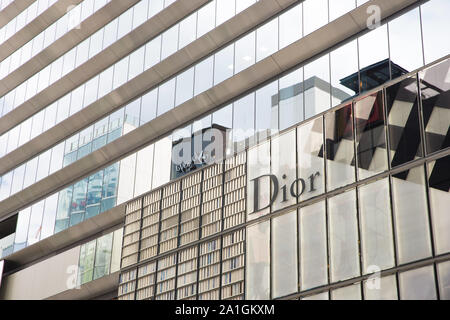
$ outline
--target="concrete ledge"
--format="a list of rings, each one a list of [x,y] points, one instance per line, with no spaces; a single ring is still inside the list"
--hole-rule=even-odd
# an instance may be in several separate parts
[[[167,29],[189,14],[197,9],[209,0],[178,0],[171,5],[163,10],[143,24],[120,39],[77,68],[7,114],[0,118],[0,135],[14,127],[52,103],[107,68]],[[94,19],[91,23],[96,23]]]
[[[205,113],[213,110],[232,99],[286,71],[364,30],[367,16],[366,11],[368,5],[377,4],[382,8],[382,19],[387,18],[399,10],[417,2],[417,0],[373,0],[369,2],[305,37],[216,86],[109,144],[9,198],[0,203],[0,219],[6,218],[18,210],[28,206],[44,197],[65,187],[135,152],[169,134],[178,127],[182,127],[191,122]],[[118,101],[126,99],[127,95],[136,96],[154,75],[155,70],[149,70],[128,83],[126,89],[121,87],[95,108],[99,109],[119,105]],[[95,115],[94,109],[86,109]]]
[[[35,0],[15,0],[6,7],[0,12],[0,28],[4,27],[7,24],[23,11],[31,5],[34,1]]]
[[[85,284],[81,285],[79,289],[73,289],[62,292],[54,296],[50,297],[44,300],[87,300],[94,299],[100,296],[109,294],[111,291],[116,290],[116,297],[118,288],[120,272],[116,272],[111,274],[93,281],[89,282]]]
[[[0,46],[0,61],[2,61],[18,49],[24,45],[56,21],[66,13],[69,6],[78,4],[83,0],[59,0],[23,28],[17,32]]]
[[[79,29],[73,29],[58,39],[27,62],[2,79],[0,86],[0,96],[4,95],[47,66],[104,26],[138,2],[140,0],[124,0],[120,1],[114,1],[110,2],[92,15],[82,22],[82,27]]]
[[[5,173],[27,160],[117,109],[127,102],[151,89],[212,52],[279,12],[297,0],[261,0],[254,5],[195,41],[124,85],[50,129],[0,159],[0,175]],[[146,42],[151,35],[155,35],[165,28],[159,21],[170,21],[171,12],[167,11],[156,16],[143,25],[108,48],[30,100],[4,116],[0,120],[0,132],[4,132],[45,107],[64,94],[102,70],[128,53],[127,48],[137,47]],[[192,4],[192,0],[178,0],[175,4]],[[195,0],[198,7],[206,0]]]
[[[97,235],[102,232],[123,224],[125,217],[125,205],[123,204],[115,207],[83,222],[58,233],[37,243],[27,247],[4,258],[8,263],[5,273],[11,271],[11,268],[16,269],[38,262],[42,259],[66,250],[70,247],[75,245],[80,241]]]

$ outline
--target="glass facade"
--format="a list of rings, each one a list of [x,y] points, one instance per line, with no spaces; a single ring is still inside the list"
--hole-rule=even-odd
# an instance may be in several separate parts
[[[0,161],[38,142],[47,131],[76,115],[84,116],[99,103],[114,102],[117,93],[126,95],[127,85],[150,70],[164,79],[128,99],[125,104],[98,116],[86,126],[4,172],[0,175],[0,205],[29,192],[29,187],[48,183],[64,169],[77,168],[89,154],[104,160],[104,165],[28,204],[13,214],[17,219],[15,229],[0,237],[0,258],[5,258],[55,235],[102,214],[102,220],[121,203],[125,208],[124,228],[81,245],[78,279],[80,285],[120,272],[118,300],[258,300],[281,299],[308,300],[426,300],[449,299],[450,246],[448,209],[450,185],[449,49],[438,41],[448,23],[437,15],[449,8],[445,0],[431,0],[411,7],[374,28],[364,30],[329,49],[235,95],[229,95],[207,113],[195,114],[195,120],[176,128],[152,140],[142,140],[140,147],[111,161],[103,146],[124,141],[123,137],[144,126],[158,129],[158,119],[179,114],[187,102],[214,103],[218,90],[244,86],[245,78],[256,67],[275,61],[272,56],[285,52],[294,42],[320,34],[320,29],[367,2],[352,0],[298,0],[185,68],[167,76],[162,69],[167,59],[192,43],[192,48],[244,10],[252,11],[258,0],[210,0],[93,77],[70,87],[49,105],[39,105],[39,95],[68,79],[70,73],[162,11],[177,0],[141,0],[58,58],[0,97],[0,116],[17,114],[25,104],[37,102],[36,113],[0,136]],[[70,21],[83,21],[111,1],[105,0],[84,0],[0,63],[0,78],[13,77],[20,68],[71,30]],[[0,46],[23,27],[35,17],[49,8],[53,2],[38,0],[0,30]],[[0,9],[10,2],[0,0]]]

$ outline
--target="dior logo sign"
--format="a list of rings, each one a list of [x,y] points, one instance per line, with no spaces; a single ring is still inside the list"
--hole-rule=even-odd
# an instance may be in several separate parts
[[[312,192],[316,191],[315,186],[315,179],[321,175],[320,172],[316,172],[308,177],[306,180],[302,178],[296,179],[289,187],[287,184],[283,184],[283,180],[287,179],[287,175],[283,175],[281,180],[281,182],[277,176],[270,174],[261,176],[250,181],[253,183],[254,196],[253,199],[254,203],[253,207],[254,209],[254,213],[263,210],[272,206],[277,199],[281,190],[282,202],[288,202],[288,197],[298,198],[306,192]],[[265,207],[259,209],[260,185],[260,181],[267,176],[270,180],[271,188],[272,192],[270,196],[269,204]],[[280,189],[280,184],[282,185]]]

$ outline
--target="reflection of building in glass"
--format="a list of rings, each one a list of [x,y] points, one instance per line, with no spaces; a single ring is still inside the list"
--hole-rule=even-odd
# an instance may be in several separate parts
[[[409,72],[400,66],[389,59],[386,59],[361,69],[359,73],[355,73],[344,78],[340,80],[341,84],[355,92],[361,92],[369,90],[379,86],[385,83],[391,79],[397,78]]]
[[[18,2],[2,1],[0,10],[0,142],[0,299],[116,299],[125,300],[354,299],[450,299],[450,221],[448,211],[450,196],[450,64],[448,40],[450,2],[446,0],[412,1],[283,0],[284,6],[274,5],[274,0],[81,1],[75,11],[96,22],[75,30],[66,27],[67,12],[60,12],[55,1],[37,0],[38,5],[14,11]],[[365,28],[368,5],[380,5],[383,24],[374,30]],[[373,287],[372,275],[379,274],[381,287]]]

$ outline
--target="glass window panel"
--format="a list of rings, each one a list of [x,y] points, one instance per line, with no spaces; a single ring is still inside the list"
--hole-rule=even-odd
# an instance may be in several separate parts
[[[159,36],[151,41],[146,45],[145,52],[145,59],[144,57],[145,63],[144,68],[146,70],[160,62],[161,48],[161,40],[162,36]]]
[[[354,108],[356,128],[356,148],[358,160],[357,162],[358,172],[358,179],[361,180],[382,172],[388,169],[387,158],[386,137],[385,133],[386,127],[385,128],[383,95],[380,91],[355,102]]]
[[[175,78],[172,79],[166,82],[159,87],[158,100],[158,116],[163,114],[167,112],[172,109],[173,109],[175,101]]]
[[[32,127],[32,122],[33,118],[28,118],[27,120],[23,122],[20,126],[20,133],[18,145],[19,146],[23,145],[25,143],[30,140],[31,129]]]
[[[96,242],[95,240],[81,246],[80,252],[79,269],[79,275],[80,283],[83,284],[87,282],[92,281],[94,268],[95,256]]]
[[[270,213],[270,206],[271,181],[268,176],[262,178],[262,176],[270,174],[270,140],[248,150],[248,156],[247,166],[248,170],[248,195],[247,204],[248,220],[252,220],[264,215]],[[258,194],[255,194],[255,190],[256,182],[257,183]],[[255,205],[255,201],[257,201],[257,205]],[[253,179],[259,179],[260,179],[256,181]]]
[[[55,225],[55,234],[59,232],[68,228],[69,226],[69,216],[71,201],[72,200],[73,186],[71,186],[59,192],[58,206]]]
[[[422,259],[431,256],[431,240],[429,232],[429,225],[427,204],[425,190],[425,185],[424,168],[421,166],[397,174],[392,177],[392,184],[395,224],[396,228],[398,259],[400,264],[402,264]]]
[[[52,174],[62,168],[63,162],[65,143],[66,142],[63,142],[52,148],[52,152],[50,166],[49,175]]]
[[[197,39],[211,30],[214,29],[215,25],[215,15],[216,5],[214,0],[201,8],[198,12],[198,16],[197,25],[198,25],[197,32]]]
[[[42,111],[34,115],[33,118],[32,124],[30,137],[29,138],[30,140],[33,139],[42,133],[44,129],[44,122],[45,112],[43,109]]]
[[[255,41],[256,43],[255,34],[257,32],[253,32],[235,42],[235,74],[236,74],[254,64],[255,62]]]
[[[115,198],[117,195],[117,187],[119,171],[119,164],[117,163],[109,167],[104,170],[103,188],[102,193],[102,202],[101,213],[113,207],[113,205],[115,202]]]
[[[355,0],[329,0],[329,2],[330,22],[350,11],[356,8],[356,4]]]
[[[314,288],[328,283],[328,263],[327,242],[326,219],[325,202],[323,201],[306,207],[300,208],[299,214],[300,250],[300,287],[302,291]]]
[[[246,298],[250,300],[266,300],[270,299],[270,221],[266,221],[247,228],[247,249],[246,288]]]
[[[307,0],[303,2],[304,18],[304,34],[306,35],[318,29],[328,23],[328,0]]]
[[[198,63],[195,67],[195,85],[194,94],[195,96],[205,91],[213,86],[213,75],[214,57],[210,57]]]
[[[130,63],[128,76],[128,80],[132,79],[140,74],[144,71],[145,46],[142,46],[131,54],[130,57]]]
[[[296,189],[299,188],[299,183],[294,183],[297,179],[296,160],[295,148],[296,142],[296,130],[291,130],[272,139],[271,152],[272,174],[276,176],[278,181],[278,196],[273,190],[273,197],[276,197],[272,205],[272,211],[278,210],[296,203],[297,201],[296,196],[300,191]]]
[[[433,266],[429,266],[421,268],[412,270],[406,272],[400,273],[399,278],[400,294],[401,300],[436,300],[437,298],[436,292],[434,270]]]
[[[134,192],[134,184],[136,173],[136,153],[135,153],[125,158],[120,161],[120,170],[118,180],[118,189],[117,193],[118,197],[117,203],[120,204],[132,199]]]
[[[135,191],[134,197],[138,196],[150,191],[151,189],[151,184],[153,168],[153,155],[154,147],[155,146],[151,145],[139,151],[137,154],[136,173],[137,171],[135,182]]]
[[[216,0],[216,10],[217,14],[216,21],[216,26],[217,26],[228,20],[235,15],[235,1],[233,0]]]
[[[57,104],[57,102],[55,102],[49,106],[45,108],[45,115],[43,125],[43,132],[46,131],[54,126],[56,122]]]
[[[359,188],[360,223],[361,227],[361,241],[363,268],[363,273],[367,274],[394,267],[394,253],[393,236],[389,189],[389,180],[386,178]]]
[[[328,200],[329,241],[330,249],[330,258],[331,280],[333,282],[349,279],[360,275],[360,264],[358,242],[358,227],[356,207],[356,191],[350,191],[334,197]]]
[[[73,198],[71,202],[70,209],[70,225],[72,226],[78,224],[84,220],[84,215],[86,208],[86,196],[88,183],[88,179],[84,179],[74,184],[73,192]]]
[[[100,73],[99,77],[99,81],[98,98],[100,98],[111,92],[113,80],[114,66],[112,66],[101,73]]]
[[[450,261],[446,261],[448,262],[439,263],[437,266],[438,277],[439,285],[440,299],[443,300],[450,300]]]
[[[249,145],[247,139],[254,135],[254,123],[255,103],[255,99],[254,92],[234,102],[233,115],[233,141],[236,145],[235,150],[242,150]]]
[[[256,32],[257,34],[257,48],[256,53],[257,57],[256,60],[259,61],[265,58],[278,51],[278,23],[279,25],[278,19],[273,19],[273,20],[258,28]]]
[[[281,297],[298,291],[297,249],[297,212],[294,211],[272,219],[272,255],[273,259],[272,264],[272,298]]]
[[[234,46],[233,44],[216,53],[214,59],[214,84],[217,84],[233,76],[234,68]]]
[[[88,185],[86,201],[86,220],[96,215],[100,212],[100,206],[102,195],[103,177],[104,171],[102,170],[89,177],[88,181]]]
[[[357,41],[354,40],[334,50],[330,54],[331,76],[332,106],[336,106],[344,102],[349,100],[356,95],[359,94],[359,83],[358,60]]]
[[[31,207],[29,207],[19,212],[18,217],[15,236],[14,247],[14,252],[16,252],[26,247],[30,217],[31,211]]]
[[[179,49],[180,49],[192,42],[196,39],[197,19],[197,15],[198,14],[194,13],[180,22],[179,44]]]
[[[58,200],[58,195],[57,193],[45,199],[45,203],[43,219],[42,225],[41,240],[53,235],[54,231],[56,216]]]
[[[109,274],[111,265],[112,244],[113,238],[113,233],[111,233],[98,239],[97,240],[95,259],[94,270],[93,281]]]
[[[31,160],[27,162],[26,166],[25,177],[23,187],[23,189],[27,188],[35,182],[36,175],[38,164],[38,157],[36,157]]]
[[[13,195],[18,192],[22,190],[24,179],[26,165],[25,164],[13,170],[13,177],[11,189],[10,194]]]
[[[297,127],[298,159],[298,178],[300,179],[297,186],[298,188],[299,200],[303,201],[323,193],[325,189],[324,153],[323,132],[323,118],[321,117]]]
[[[162,34],[162,41],[161,60],[162,60],[168,57],[177,51],[178,47],[179,24],[176,24],[176,25],[172,27]]]
[[[142,125],[148,122],[156,117],[157,105],[157,100],[158,90],[154,89],[143,96],[142,99],[141,109],[140,116],[141,125]]]
[[[256,91],[256,130],[262,134],[263,139],[268,136],[277,132],[278,130],[278,103],[277,99],[278,93],[278,81],[275,81]]]
[[[113,90],[114,89],[115,89],[124,84],[125,84],[128,78],[128,77],[129,55],[118,62],[114,65]]]
[[[351,105],[347,105],[336,111],[325,114],[327,159],[327,182],[328,190],[332,190],[349,184],[355,182],[354,157],[353,117]]]
[[[330,108],[331,98],[330,100],[331,94],[329,64],[329,55],[327,54],[315,60],[304,67],[304,85],[305,107],[305,120]]]
[[[39,181],[44,178],[48,176],[52,150],[48,150],[39,156],[37,172],[36,177],[36,181]]]
[[[421,6],[422,22],[425,58],[427,64],[436,60],[446,55],[450,52],[450,41],[443,41],[443,39],[447,39],[448,35],[446,31],[450,29],[450,21],[445,13],[450,12],[450,2],[446,0],[431,0]]]
[[[236,0],[236,14],[237,14],[254,4],[257,0]]]
[[[117,38],[119,39],[131,31],[132,27],[133,17],[133,8],[130,8],[125,12],[120,15],[118,21],[118,31]]]
[[[300,4],[295,7],[291,9],[280,15],[279,20],[279,48],[281,49],[300,39],[302,36],[302,5]]]
[[[66,119],[69,115],[70,105],[70,94],[68,94],[59,100],[58,101],[58,106],[56,123],[59,123]]]
[[[140,119],[141,99],[139,98],[129,103],[125,108],[125,113],[124,130],[124,134],[125,134],[133,130],[139,126]]]
[[[194,68],[191,68],[177,76],[176,81],[176,100],[175,105],[180,105],[193,97],[194,83]]]
[[[420,133],[418,105],[418,95],[416,82],[416,78],[412,77],[404,80],[391,86],[386,89],[387,101],[387,107],[390,141],[390,150],[391,166],[395,167],[418,158],[422,156],[422,149]]]
[[[420,81],[422,102],[427,152],[432,153],[450,147],[450,77],[450,58],[437,65],[427,69],[420,73]]]
[[[17,148],[18,144],[19,137],[20,131],[20,126],[17,126],[15,127],[9,131],[8,145],[6,153],[8,153],[12,151]]]
[[[44,200],[42,200],[32,206],[30,219],[28,233],[28,246],[33,244],[39,241],[42,229],[42,224],[44,205]]]
[[[423,57],[421,31],[419,9],[416,8],[389,22],[389,44],[391,64],[392,76],[394,78],[400,75],[406,71],[410,72],[422,66],[424,62]],[[398,71],[397,66],[404,70],[400,73]]]
[[[303,68],[294,71],[283,77],[279,81],[279,92],[278,96],[279,116],[279,127],[281,131],[292,126],[293,125],[298,123],[304,119],[304,104],[303,97],[304,93],[303,84]]]
[[[82,90],[80,90],[80,95],[79,97],[75,96],[72,94],[72,99],[71,114],[78,111],[82,109],[81,105],[81,101],[83,102],[82,106],[87,106],[93,103],[97,100],[97,96],[99,84],[99,76],[97,76],[92,79],[87,82],[86,81],[84,96],[84,101],[82,98],[81,93],[82,95]],[[79,99],[79,100],[77,104],[79,105],[75,107],[73,105],[74,103],[74,99]]]
[[[390,80],[390,70],[388,46],[388,42],[387,25],[382,26],[362,36],[358,39],[359,43],[360,80],[361,92],[374,88]]]
[[[428,178],[429,186],[430,206],[432,218],[435,248],[436,254],[441,254],[450,252],[450,226],[450,215],[448,210],[448,206],[450,198],[450,156],[444,157],[428,164]]]
[[[162,10],[163,10],[164,6],[164,0],[151,0],[149,4],[149,8],[148,15],[149,18],[155,15]]]
[[[154,189],[170,181],[171,161],[155,161],[153,168],[152,185],[153,189]],[[169,137],[167,137],[162,139],[155,143],[155,154],[159,155],[162,159],[166,158],[167,159],[171,159],[172,147],[172,139]]]
[[[108,136],[107,143],[109,143],[113,141],[122,135],[122,131],[124,120],[124,108],[121,108],[121,109],[115,112],[109,116],[108,132]]]
[[[375,278],[364,281],[364,300],[398,300],[396,275],[389,276],[380,278]]]
[[[361,285],[362,284],[358,283],[353,285],[337,289],[331,291],[331,299],[334,300],[361,300]]]

